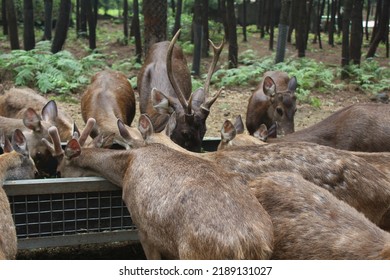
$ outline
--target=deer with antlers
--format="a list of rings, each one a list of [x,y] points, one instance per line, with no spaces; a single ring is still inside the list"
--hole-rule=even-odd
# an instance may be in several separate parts
[[[208,99],[210,82],[223,47],[223,42],[218,48],[210,41],[214,51],[214,56],[208,72],[204,87],[197,90],[191,93],[191,78],[185,57],[181,49],[175,45],[180,33],[180,29],[173,38],[171,42],[166,41],[157,43],[152,46],[138,75],[138,80],[137,85],[140,97],[140,110],[141,114],[148,114],[156,131],[162,131],[164,128],[172,111],[176,112],[177,125],[171,136],[173,141],[188,150],[200,153],[202,140],[206,132],[206,120],[210,112],[211,107],[219,96],[220,90],[212,99]]]

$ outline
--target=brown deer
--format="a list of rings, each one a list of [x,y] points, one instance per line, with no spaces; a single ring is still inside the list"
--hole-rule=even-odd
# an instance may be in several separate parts
[[[266,140],[268,136],[268,130],[264,124],[260,125],[259,129],[254,132],[253,136],[248,134],[244,133],[244,125],[242,119],[240,115],[238,115],[235,120],[234,125],[231,121],[227,120],[223,124],[221,131],[221,141],[217,149],[219,150],[234,146],[262,145],[266,144]]]
[[[34,178],[36,171],[34,163],[29,154],[26,140],[22,132],[18,129],[16,129],[12,137],[12,145],[3,133],[0,133],[0,143],[4,153],[0,155],[0,236],[0,259],[15,259],[17,251],[17,240],[16,231],[7,195],[3,188],[3,181],[8,180],[29,179]]]
[[[277,133],[279,135],[286,135],[294,132],[294,117],[296,110],[296,100],[295,91],[297,87],[297,81],[295,77],[289,78],[287,73],[280,71],[268,71],[264,73],[262,81],[249,99],[247,108],[246,121],[246,126],[249,134],[253,135],[261,124],[265,124],[267,128],[269,128],[276,123]]]
[[[152,125],[146,121],[140,122],[140,129],[148,144],[153,143],[161,143],[183,154],[188,154],[217,163],[220,167],[229,172],[240,174],[246,183],[266,172],[286,171],[300,174],[307,180],[329,191],[338,198],[344,201],[361,212],[373,222],[384,228],[389,228],[386,221],[390,222],[389,216],[390,201],[390,178],[363,159],[348,152],[312,143],[298,142],[286,142],[275,144],[244,146],[237,146],[213,152],[197,154],[186,150],[169,140],[169,132],[174,125],[174,118],[170,118],[166,130],[159,133],[153,133]]]
[[[41,116],[33,108],[25,108],[22,119],[10,118],[0,116],[0,130],[1,128],[9,139],[17,128],[22,131],[29,146],[30,154],[34,161],[39,171],[39,175],[45,177],[54,175],[56,170],[56,160],[52,157],[50,152],[40,139],[49,137],[47,130],[53,123],[55,116],[53,118],[52,111],[48,108],[51,106],[46,106],[42,109]]]
[[[341,109],[331,115],[318,123],[280,138],[270,140],[269,142],[292,141],[300,141],[311,142],[344,150],[368,152],[379,152],[390,151],[390,144],[388,140],[390,136],[390,127],[388,124],[390,121],[390,107],[386,104],[354,104]]]
[[[298,174],[283,172],[274,172],[263,174],[248,184],[251,190],[270,215],[274,228],[274,235],[275,241],[272,259],[282,259],[293,260],[302,259],[349,260],[390,259],[390,233],[380,229],[361,213],[325,190],[304,179]]]
[[[74,122],[71,117],[66,114],[63,110],[58,110],[57,103],[53,100],[48,100],[33,90],[28,88],[11,88],[0,96],[0,116],[11,118],[17,118],[22,119],[27,108],[31,108],[38,112],[45,111],[48,119],[44,119],[42,115],[43,120],[49,121],[59,129],[62,142],[71,139],[74,128]]]
[[[202,140],[206,132],[206,120],[210,112],[211,107],[218,97],[218,94],[209,100],[208,95],[210,81],[223,47],[223,42],[218,48],[210,41],[214,51],[213,61],[210,66],[204,87],[197,90],[191,93],[191,76],[188,69],[187,63],[181,48],[174,46],[181,31],[178,31],[171,42],[165,41],[154,44],[150,49],[144,63],[138,75],[137,86],[140,97],[140,110],[141,114],[148,114],[153,124],[155,131],[159,132],[163,130],[167,122],[172,111],[176,111],[177,124],[176,128],[172,132],[171,137],[174,142],[191,151],[200,152],[201,148]]]
[[[119,150],[88,148],[82,148],[76,138],[70,140],[63,151],[55,135],[53,149],[63,163],[59,165],[61,174],[65,174],[65,168],[75,168],[97,172],[115,184],[123,188],[123,198],[139,231],[140,240],[148,259],[160,259],[161,257],[177,259],[268,259],[272,253],[273,239],[272,224],[268,215],[242,182],[240,176],[227,173],[216,164],[193,156],[182,154],[163,145],[155,144],[128,150]],[[51,135],[55,134],[55,127],[49,131]]]
[[[142,140],[142,137],[137,129],[130,126],[134,118],[136,107],[134,92],[126,76],[121,72],[109,70],[105,70],[95,74],[92,78],[90,84],[82,95],[81,102],[81,107],[82,117],[86,123],[89,118],[93,118],[96,120],[96,124],[90,135],[94,138],[100,134],[110,135],[114,133],[114,143],[118,144],[128,149],[128,143],[126,143],[119,134],[117,126],[117,119],[121,120],[126,124],[129,131],[133,136],[134,139]]]

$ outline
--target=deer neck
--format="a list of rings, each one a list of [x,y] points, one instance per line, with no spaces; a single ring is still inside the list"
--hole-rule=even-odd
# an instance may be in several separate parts
[[[83,149],[81,155],[71,160],[72,165],[76,165],[77,167],[84,168],[91,170],[97,173],[106,178],[106,179],[120,187],[124,186],[123,185],[123,178],[130,163],[131,159],[131,151],[121,150],[101,149],[95,148],[91,148],[87,149]]]

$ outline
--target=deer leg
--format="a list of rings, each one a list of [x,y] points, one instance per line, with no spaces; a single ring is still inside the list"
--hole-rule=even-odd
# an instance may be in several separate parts
[[[145,255],[148,260],[161,260],[161,255],[159,251],[148,241],[147,234],[139,231],[139,238],[144,251]]]

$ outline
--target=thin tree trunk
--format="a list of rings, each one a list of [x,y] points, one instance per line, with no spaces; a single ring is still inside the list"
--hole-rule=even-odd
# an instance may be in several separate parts
[[[361,55],[361,49],[363,37],[363,28],[362,24],[363,20],[363,0],[354,0],[354,3],[353,8],[351,14],[351,32],[350,47],[350,51],[351,59],[354,64],[360,65]]]
[[[182,0],[178,0],[177,2],[176,9],[175,18],[175,22],[174,27],[172,32],[172,36],[174,36],[181,27],[181,23],[182,7]]]
[[[328,28],[329,35],[328,38],[328,44],[334,47],[334,41],[335,21],[336,11],[337,1],[335,0],[331,0],[331,17],[330,22]]]
[[[384,1],[382,4],[381,9],[381,13],[379,19],[378,28],[375,37],[370,45],[369,49],[366,56],[367,58],[372,57],[375,55],[376,50],[378,46],[381,41],[386,42],[386,47],[387,49],[386,54],[388,58],[388,44],[389,22],[389,1]]]
[[[87,33],[87,18],[86,5],[88,0],[80,0],[80,26],[79,33],[81,36],[82,37],[86,37]]]
[[[289,27],[288,23],[289,13],[290,15],[291,0],[282,0],[282,3],[279,24],[278,31],[277,51],[276,49],[275,63],[283,62],[284,60],[286,47],[288,32]]]
[[[274,1],[272,0],[271,0],[267,3],[269,3],[269,29],[270,35],[269,46],[269,50],[273,50],[274,38],[274,29],[275,21],[274,17],[275,17],[274,5]]]
[[[139,5],[138,0],[133,0],[133,11],[132,28],[132,34],[133,32],[135,38],[136,54],[136,61],[139,63],[141,63],[142,53],[142,47],[141,36],[139,18]]]
[[[125,0],[123,2],[123,25],[124,37],[124,41],[125,45],[128,45],[129,34],[128,17],[128,2],[129,1]]]
[[[33,4],[32,0],[24,0],[23,3],[24,26],[23,26],[24,33],[23,31],[24,48],[26,51],[31,50],[35,48],[35,40],[34,25],[34,21]]]
[[[350,22],[351,14],[352,10],[353,0],[344,0],[344,12],[343,16],[342,33],[342,52],[341,65],[344,69],[349,65],[350,61],[350,46],[349,42],[350,36]],[[349,77],[347,71],[342,71],[341,79],[345,79]]]
[[[201,51],[202,57],[208,57],[209,55],[208,51],[209,49],[209,34],[208,15],[209,1],[207,0],[202,0],[202,11],[201,15],[202,25],[202,38]]]
[[[10,42],[11,50],[20,49],[20,47],[18,35],[18,28],[17,23],[16,12],[13,0],[6,0],[7,15],[8,23],[8,31]]]
[[[55,30],[55,35],[53,40],[51,49],[52,53],[55,53],[60,52],[66,40],[70,20],[71,2],[70,0],[61,0],[60,3],[59,9],[58,18]]]
[[[86,0],[86,15],[88,23],[89,34],[88,39],[89,37],[89,48],[92,50],[96,49],[96,30],[94,14],[92,2],[94,0]]]
[[[226,1],[228,0],[221,0],[220,13],[221,11],[222,20],[224,28],[225,37],[228,41],[229,36],[228,19],[226,4]]]
[[[8,35],[8,24],[7,15],[6,0],[2,0],[2,15],[3,31],[3,35]]]
[[[243,42],[247,42],[247,33],[246,29],[247,21],[246,23],[247,13],[247,1],[245,0],[243,0],[243,8],[242,12],[243,12],[242,18],[243,20],[242,24],[243,36]]]
[[[198,76],[200,75],[200,67],[201,53],[202,35],[203,31],[202,26],[202,0],[195,0],[194,3],[193,10],[194,12],[192,28],[193,28],[194,40],[194,51],[193,55],[192,72],[193,75]]]
[[[296,45],[298,52],[298,57],[305,57],[305,49],[306,29],[307,31],[306,22],[307,24],[306,17],[306,2],[304,1],[300,1],[298,0],[298,18],[296,30]]]
[[[228,56],[229,62],[229,69],[238,67],[238,45],[237,41],[236,18],[234,10],[234,0],[227,0],[227,16],[229,32],[229,40],[228,38],[229,44]]]
[[[45,18],[44,33],[43,40],[51,40],[52,38],[52,16],[53,4],[53,0],[45,0],[45,9],[44,14],[45,12]]]
[[[367,0],[367,11],[365,25],[365,32],[367,42],[369,40],[369,36],[368,25],[371,9],[371,0]]]

